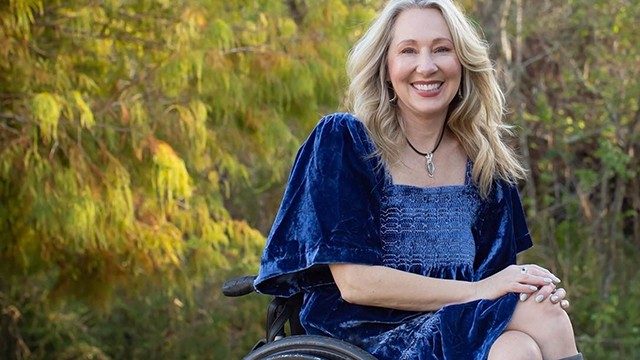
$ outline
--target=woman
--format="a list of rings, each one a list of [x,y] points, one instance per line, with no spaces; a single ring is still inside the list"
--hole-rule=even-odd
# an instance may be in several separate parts
[[[484,44],[460,11],[449,1],[391,0],[351,53],[348,63],[350,106],[354,114],[333,114],[321,120],[297,155],[281,207],[270,233],[255,286],[260,292],[283,296],[305,292],[300,319],[307,333],[335,337],[358,345],[380,359],[579,359],[571,324],[563,307],[568,306],[563,289],[555,290],[556,276],[538,265],[515,265],[516,253],[532,246],[515,184],[525,173],[501,138],[507,128],[502,124],[503,100]]]

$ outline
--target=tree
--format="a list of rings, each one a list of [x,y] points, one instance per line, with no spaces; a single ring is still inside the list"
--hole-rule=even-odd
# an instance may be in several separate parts
[[[568,282],[569,294],[576,306],[573,316],[581,347],[593,357],[610,357],[613,351],[622,356],[635,357],[640,326],[640,314],[631,300],[638,295],[632,284],[640,279],[640,274],[632,263],[640,245],[638,182],[637,178],[640,123],[639,90],[640,48],[634,43],[633,20],[639,16],[637,3],[626,1],[574,1],[565,2],[483,1],[477,5],[488,22],[501,25],[491,27],[488,34],[498,59],[498,68],[503,69],[510,99],[512,122],[519,125],[520,147],[532,172],[525,191],[531,225],[538,245],[530,259],[548,264]]]
[[[363,23],[373,14],[368,6],[339,1],[307,2],[295,1],[177,1],[107,2],[14,0],[0,6],[1,117],[0,138],[0,266],[3,307],[12,306],[39,324],[24,331],[26,343],[37,357],[51,350],[64,357],[80,352],[123,354],[139,334],[111,332],[128,346],[112,345],[96,331],[81,336],[77,328],[87,323],[75,315],[82,313],[97,322],[103,316],[132,316],[126,307],[145,308],[135,298],[146,299],[148,316],[155,309],[192,309],[188,315],[172,314],[168,323],[160,322],[158,332],[185,327],[176,320],[181,316],[194,317],[198,306],[217,291],[217,284],[230,273],[255,271],[264,237],[254,226],[265,228],[270,220],[262,218],[262,207],[275,211],[276,198],[298,144],[324,109],[338,107],[347,44],[356,34],[355,24]],[[52,315],[72,315],[65,329],[55,328]],[[231,318],[216,327],[219,332],[227,332]],[[56,335],[47,339],[36,327],[43,327]],[[156,354],[182,350],[169,346]],[[70,343],[65,337],[80,339]]]

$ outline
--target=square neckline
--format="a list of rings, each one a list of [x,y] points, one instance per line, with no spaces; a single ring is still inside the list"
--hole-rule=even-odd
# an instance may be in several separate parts
[[[472,184],[472,172],[473,164],[470,158],[467,157],[465,168],[465,176],[464,183],[460,184],[449,184],[433,186],[423,186],[408,184],[394,183],[390,171],[385,163],[384,167],[385,185],[388,187],[404,189],[412,189],[418,191],[431,191],[438,192],[459,190],[469,188]]]

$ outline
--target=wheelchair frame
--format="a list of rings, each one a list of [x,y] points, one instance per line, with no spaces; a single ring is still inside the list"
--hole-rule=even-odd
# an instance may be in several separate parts
[[[324,336],[306,335],[299,319],[299,314],[302,303],[302,294],[297,294],[289,298],[274,297],[267,308],[266,331],[266,337],[258,341],[243,360],[269,360],[284,359],[291,360],[295,359],[304,360],[376,360],[373,356],[361,349],[344,341]],[[244,296],[256,291],[253,285],[256,276],[244,276],[228,280],[223,284],[222,291],[225,296],[232,297]],[[285,331],[285,326],[288,321],[291,333],[288,337]]]

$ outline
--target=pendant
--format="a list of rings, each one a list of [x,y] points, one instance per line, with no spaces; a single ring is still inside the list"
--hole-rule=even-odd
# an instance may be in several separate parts
[[[433,153],[429,153],[425,156],[426,162],[426,169],[429,176],[429,177],[434,178],[435,166],[433,162]]]

